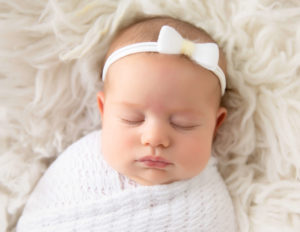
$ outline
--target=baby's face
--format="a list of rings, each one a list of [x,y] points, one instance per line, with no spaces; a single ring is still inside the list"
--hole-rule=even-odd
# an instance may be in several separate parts
[[[140,184],[145,185],[165,184],[194,177],[204,169],[210,157],[213,138],[216,130],[226,116],[226,110],[218,106],[220,95],[220,89],[217,77],[209,71],[183,57],[159,54],[141,53],[124,57],[111,65],[108,73],[109,77],[109,88],[105,95],[100,92],[98,99],[103,122],[102,129],[102,150],[104,158],[114,169]]]

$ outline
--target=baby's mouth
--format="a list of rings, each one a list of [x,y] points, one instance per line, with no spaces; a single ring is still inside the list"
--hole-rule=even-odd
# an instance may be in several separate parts
[[[172,163],[161,157],[157,156],[145,156],[141,158],[136,161],[146,166],[147,167],[151,168],[155,168],[162,169],[168,166],[173,165]]]

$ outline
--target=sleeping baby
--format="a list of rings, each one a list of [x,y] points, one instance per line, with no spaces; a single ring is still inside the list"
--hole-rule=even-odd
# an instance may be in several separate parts
[[[89,134],[67,148],[48,169],[30,196],[17,226],[17,231],[106,231],[165,231],[236,232],[236,222],[232,202],[226,186],[217,169],[217,160],[212,154],[212,144],[217,131],[226,117],[227,111],[220,103],[226,87],[225,70],[226,63],[224,55],[212,38],[204,31],[188,23],[168,17],[156,17],[142,20],[121,30],[114,38],[108,50],[102,73],[104,88],[97,96],[102,122],[102,129]]]

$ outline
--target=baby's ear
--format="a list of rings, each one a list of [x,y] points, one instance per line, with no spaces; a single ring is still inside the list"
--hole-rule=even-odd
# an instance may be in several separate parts
[[[104,92],[98,92],[97,97],[98,106],[101,116],[102,120],[103,120],[104,104]]]
[[[221,107],[218,109],[217,116],[216,125],[215,127],[214,136],[216,135],[217,131],[223,123],[225,121],[227,114],[227,109],[223,107]]]

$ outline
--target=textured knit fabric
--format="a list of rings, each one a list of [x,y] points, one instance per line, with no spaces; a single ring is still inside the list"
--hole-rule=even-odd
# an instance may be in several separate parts
[[[40,181],[31,196],[18,223],[17,232],[29,231],[33,232],[52,231],[106,231],[143,231],[147,232],[154,231],[180,231],[227,232],[236,231],[235,217],[231,200],[226,187],[216,168],[216,160],[212,157],[204,170],[197,176],[188,180],[175,182],[167,185],[147,186],[141,186],[115,171],[103,160],[100,151],[100,130],[86,136],[69,147],[50,167]]]

